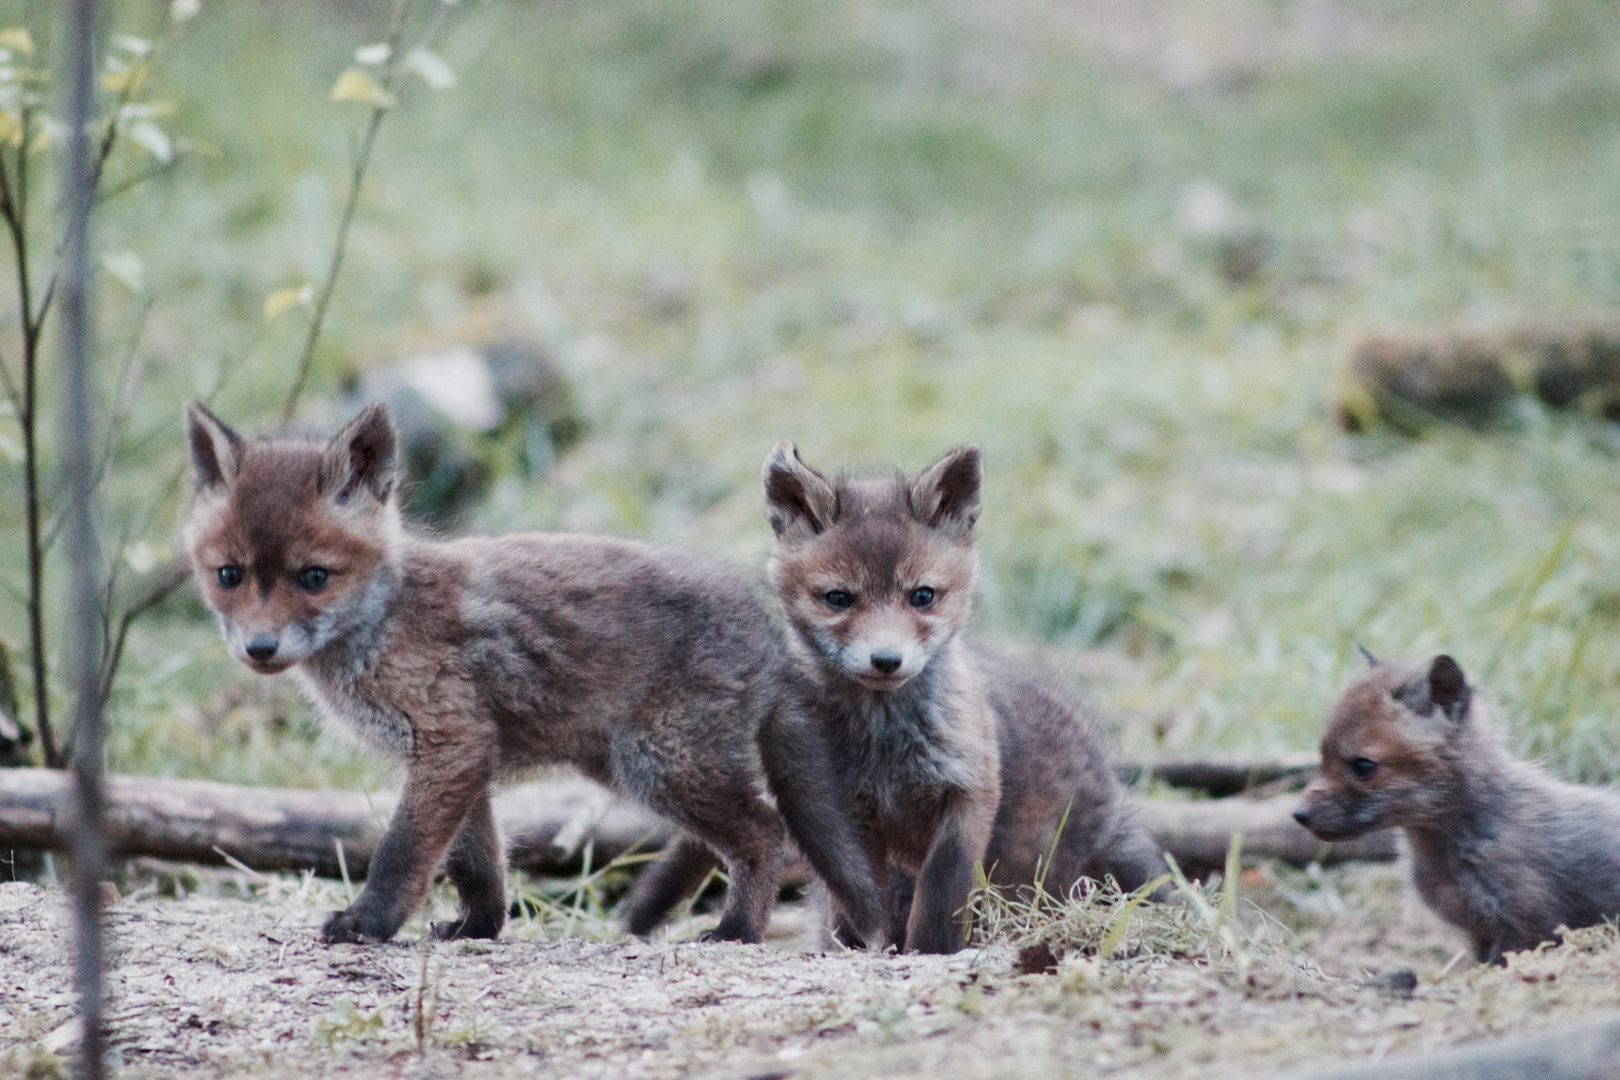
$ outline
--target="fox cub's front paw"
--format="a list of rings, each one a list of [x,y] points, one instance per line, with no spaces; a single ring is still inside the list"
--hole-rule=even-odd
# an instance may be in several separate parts
[[[326,943],[374,943],[379,939],[362,931],[361,919],[350,910],[332,912],[323,926],[322,935]]]

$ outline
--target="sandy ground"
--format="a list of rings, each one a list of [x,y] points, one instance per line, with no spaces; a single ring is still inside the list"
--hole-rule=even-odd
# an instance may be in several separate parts
[[[1014,948],[1000,943],[948,957],[810,953],[799,948],[803,909],[783,904],[773,925],[779,939],[762,946],[558,938],[559,926],[516,923],[499,942],[422,945],[414,923],[393,944],[325,947],[315,931],[340,887],[285,879],[269,889],[242,883],[249,897],[132,895],[106,910],[112,958],[110,1019],[116,1076],[615,1077],[1025,1077],[1072,1075],[1175,1077],[1284,1074],[1305,1064],[1399,1054],[1564,1023],[1620,1006],[1620,935],[1607,926],[1580,932],[1561,947],[1518,956],[1507,969],[1449,963],[1460,940],[1407,900],[1394,867],[1354,867],[1312,875],[1260,866],[1242,875],[1257,935],[1245,956],[1206,959],[1144,954],[1105,963],[1065,957],[1054,974],[1016,974]],[[0,884],[0,1076],[65,1075],[61,1052],[75,1035],[68,971],[71,941],[61,892],[26,884]],[[1390,975],[1405,967],[1419,976],[1415,991],[1405,994]],[[672,928],[671,937],[694,931],[689,920]]]

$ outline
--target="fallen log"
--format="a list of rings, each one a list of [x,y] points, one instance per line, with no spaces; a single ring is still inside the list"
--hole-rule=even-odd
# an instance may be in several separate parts
[[[108,775],[106,796],[110,844],[119,857],[148,856],[214,865],[226,864],[226,855],[259,870],[313,870],[328,877],[339,874],[338,843],[350,874],[362,876],[398,800],[398,793],[362,793],[249,787],[204,781]],[[541,873],[569,873],[580,863],[579,849],[591,842],[598,865],[640,843],[650,851],[662,846],[672,830],[665,821],[637,806],[616,800],[598,785],[576,778],[517,785],[498,794],[495,808],[514,865]],[[69,849],[72,774],[47,769],[0,769],[0,848]]]
[[[111,776],[106,779],[109,831],[114,853],[220,865],[232,858],[261,871],[312,869],[327,876],[339,873],[338,845],[351,875],[362,876],[398,798],[396,793],[366,794],[245,787],[205,781]],[[595,866],[633,849],[657,851],[673,832],[665,820],[582,779],[561,777],[512,786],[496,796],[496,815],[505,836],[512,865],[539,873],[571,873],[580,865],[582,849],[589,843]],[[1269,800],[1140,801],[1142,820],[1156,839],[1191,874],[1222,867],[1232,832],[1243,832],[1246,856],[1277,858],[1299,866],[1314,861],[1394,858],[1394,840],[1387,832],[1332,846],[1318,841],[1290,818],[1297,800],[1286,796]],[[0,769],[0,848],[68,849],[71,774],[42,769]]]
[[[1262,761],[1243,761],[1212,759],[1164,760],[1150,764],[1122,762],[1115,765],[1115,773],[1126,786],[1138,786],[1148,779],[1167,786],[1200,791],[1214,798],[1231,796],[1282,781],[1297,780],[1302,783],[1317,770],[1319,759],[1315,753],[1306,753]]]
[[[1306,1069],[1296,1074],[1297,1080],[1497,1080],[1620,1080],[1620,1015],[1611,1014],[1599,1020],[1525,1037],[1500,1040],[1432,1054],[1404,1057],[1325,1071],[1319,1067]]]
[[[1318,839],[1291,818],[1300,801],[1295,795],[1261,800],[1239,799],[1200,801],[1138,800],[1139,817],[1161,848],[1174,856],[1183,869],[1195,877],[1223,867],[1233,833],[1242,834],[1242,852],[1247,857],[1276,859],[1300,867],[1316,861],[1325,865],[1345,861],[1389,861],[1397,857],[1394,831],[1385,829],[1352,840],[1329,844]]]

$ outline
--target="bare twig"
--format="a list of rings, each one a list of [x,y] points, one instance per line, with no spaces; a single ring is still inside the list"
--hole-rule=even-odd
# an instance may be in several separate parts
[[[147,587],[127,604],[120,616],[117,634],[113,637],[106,654],[101,680],[100,696],[104,704],[109,699],[114,679],[120,663],[130,628],[137,619],[162,602],[188,580],[190,569],[187,560],[180,556],[166,561],[152,572]]]
[[[408,0],[396,0],[391,17],[387,41],[389,58],[382,71],[381,99],[373,109],[352,161],[349,189],[327,273],[316,301],[294,381],[283,406],[282,424],[291,422],[306,385],[316,348],[344,258],[348,238],[356,212],[364,178],[380,126],[391,105],[404,61],[400,49]],[[436,36],[445,21],[449,5],[442,2],[437,5],[434,16],[415,48],[426,48]]]
[[[28,571],[27,612],[36,727],[47,767],[62,767],[51,725],[46,666],[43,600],[44,554],[40,536],[40,499],[37,442],[38,368],[38,329],[33,316],[33,304],[26,229],[28,136],[33,109],[26,107],[22,110],[22,144],[17,152],[15,185],[6,164],[4,152],[0,150],[0,212],[10,237],[18,276],[19,308],[22,336],[22,381],[17,416],[23,439],[25,525]]]
[[[138,389],[144,374],[144,364],[139,363],[139,344],[155,302],[148,298],[144,305],[122,362],[118,382],[123,388],[117,409],[107,425],[106,440],[93,471],[92,482],[97,491],[101,488],[116,457],[118,445],[133,414]],[[67,516],[65,510],[53,520],[42,543],[47,556],[59,537]]]
[[[119,115],[128,103],[136,81],[131,77],[125,84],[116,103],[111,111],[88,182],[89,197],[93,206],[95,192],[98,188],[105,165],[117,143]],[[37,336],[43,326],[55,296],[62,269],[62,257],[68,240],[65,236],[58,248],[58,261],[42,293],[38,308],[33,317],[33,332]],[[26,148],[22,160],[26,160]]]
[[[374,106],[352,166],[348,193],[327,273],[315,305],[294,380],[283,406],[282,423],[290,422],[305,387],[316,348],[344,258],[348,237],[357,208],[364,178],[379,129],[388,109],[399,68],[397,55],[403,32],[408,0],[395,0],[387,41],[390,58],[383,73],[382,91],[383,99]]]
[[[98,194],[96,201],[97,208],[134,189],[173,170],[181,163],[193,155],[186,150],[176,149],[168,161],[109,186]]]

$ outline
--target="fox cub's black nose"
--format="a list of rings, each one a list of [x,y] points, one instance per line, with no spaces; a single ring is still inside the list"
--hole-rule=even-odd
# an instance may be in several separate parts
[[[872,667],[883,674],[891,674],[897,671],[902,663],[902,657],[896,653],[884,652],[886,653],[874,653],[871,658]]]
[[[1308,827],[1310,822],[1310,812],[1306,807],[1302,806],[1293,811],[1293,818],[1302,826]]]
[[[249,657],[258,661],[265,661],[274,657],[278,648],[278,640],[276,636],[264,633],[254,635],[245,648]]]

